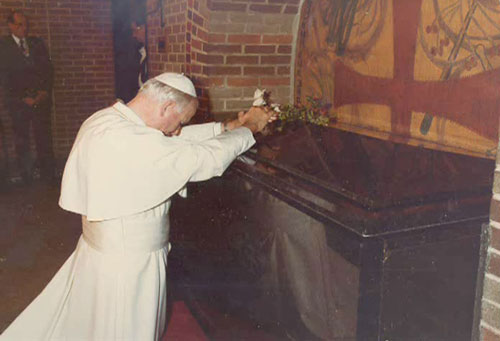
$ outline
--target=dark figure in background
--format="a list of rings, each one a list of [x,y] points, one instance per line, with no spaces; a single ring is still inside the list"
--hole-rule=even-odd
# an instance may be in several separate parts
[[[145,40],[146,40],[146,32],[145,24],[139,21],[135,21],[130,24],[131,34],[131,39],[128,39],[122,46],[116,47],[116,89],[117,98],[126,103],[136,96],[139,88],[148,79],[147,74],[147,64]]]
[[[7,19],[7,23],[11,34],[3,39],[0,43],[0,73],[4,84],[5,104],[12,121],[15,140],[15,145],[19,170],[25,184],[31,183],[35,166],[30,150],[30,125],[32,125],[36,147],[38,164],[41,178],[47,181],[52,181],[54,177],[54,159],[52,147],[51,126],[51,92],[53,80],[53,71],[49,55],[41,38],[28,36],[28,20],[21,11],[12,11]]]

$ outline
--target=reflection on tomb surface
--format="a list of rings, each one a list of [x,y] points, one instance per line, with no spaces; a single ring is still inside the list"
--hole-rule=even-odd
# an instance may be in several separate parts
[[[403,145],[333,129],[298,125],[278,134],[261,138],[255,149],[246,154],[243,160],[236,161],[222,178],[191,185],[189,199],[175,201],[173,212],[173,258],[183,262],[185,285],[193,306],[203,318],[203,304],[208,304],[222,311],[251,321],[281,339],[305,340],[410,338],[466,340],[471,336],[481,240],[481,225],[487,221],[494,161]],[[207,319],[204,325],[215,334],[218,327]]]

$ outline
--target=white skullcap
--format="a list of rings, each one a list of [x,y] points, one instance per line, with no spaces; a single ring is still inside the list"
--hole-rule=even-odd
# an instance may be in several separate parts
[[[197,97],[195,88],[191,80],[183,74],[174,73],[170,72],[166,72],[155,77],[156,80],[180,91],[196,98]]]

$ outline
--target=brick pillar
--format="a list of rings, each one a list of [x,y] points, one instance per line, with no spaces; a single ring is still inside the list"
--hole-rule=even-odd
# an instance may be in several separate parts
[[[149,0],[147,3],[147,12],[151,14],[147,17],[148,41],[148,64],[149,76],[153,77],[164,72],[186,72],[186,26],[187,22],[186,18],[187,0],[166,0],[163,2],[164,8],[158,8],[158,1],[154,0]]]
[[[208,41],[209,19],[210,12],[205,1],[193,0],[188,0],[187,19],[186,48],[187,74],[192,78],[198,93],[199,107],[196,119],[197,123],[213,119],[209,112],[209,96],[208,89],[212,86],[203,66],[210,62],[210,57],[204,49]]]
[[[497,156],[496,167],[494,175],[493,196],[491,203],[490,216],[490,234],[489,245],[487,249],[487,253],[484,282],[483,291],[480,328],[480,340],[489,341],[500,341],[500,145],[497,151]]]
[[[256,88],[265,88],[271,92],[273,101],[280,103],[287,103],[291,101],[291,71],[293,35],[293,24],[298,11],[298,0],[284,0],[280,1],[266,0],[258,3],[243,0],[238,2],[213,1],[209,2],[210,14],[210,27],[208,43],[205,47],[210,63],[206,65],[206,73],[212,85],[209,90],[210,108],[215,117],[222,119],[228,116],[232,116],[238,111],[247,109],[251,106],[253,94]]]
[[[241,0],[237,2],[200,0],[165,0],[163,11],[163,28],[161,24],[161,11],[157,9],[157,1],[148,0],[148,30],[150,69],[153,75],[168,71],[184,72],[192,78],[197,89],[200,102],[198,118],[212,116],[216,119],[221,120],[238,112],[249,108],[256,88],[265,88],[271,91],[273,100],[279,103],[287,103],[291,101],[291,70],[294,20],[297,16],[299,0],[264,0],[257,2],[250,0]],[[165,49],[160,51],[158,47],[161,41],[165,42]]]

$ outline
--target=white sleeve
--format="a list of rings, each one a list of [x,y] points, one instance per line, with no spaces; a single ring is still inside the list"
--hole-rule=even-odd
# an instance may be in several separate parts
[[[194,163],[190,173],[191,175],[189,181],[202,181],[207,180],[215,176],[220,176],[235,159],[250,148],[255,142],[252,132],[249,129],[241,127],[220,135],[212,139],[207,140],[200,143],[192,144],[189,151],[193,159]]]
[[[186,140],[193,141],[204,141],[215,137],[221,134],[222,130],[222,126],[221,123],[211,122],[210,123],[191,125],[186,126],[182,128],[179,137]]]

